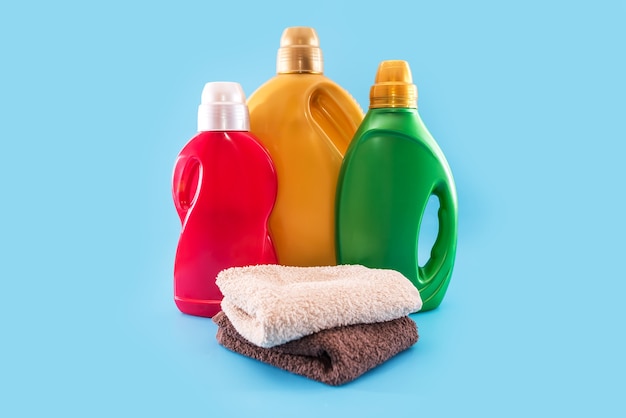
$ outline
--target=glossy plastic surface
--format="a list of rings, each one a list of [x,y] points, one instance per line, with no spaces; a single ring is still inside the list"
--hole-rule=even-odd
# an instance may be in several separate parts
[[[268,230],[268,219],[276,198],[277,188],[277,178],[270,156],[249,132],[214,132],[200,132],[181,151],[175,165],[173,177],[173,199],[182,223],[182,230],[176,254],[174,273],[174,290],[176,306],[184,313],[198,316],[211,317],[219,311],[222,295],[215,283],[215,278],[220,271],[228,267],[258,264],[275,264],[277,259]]]
[[[322,74],[279,74],[260,87],[248,100],[251,130],[259,139],[269,152],[275,165],[278,178],[278,194],[275,207],[270,218],[270,227],[279,262],[284,265],[307,266],[336,265],[334,231],[335,225],[334,203],[337,179],[343,156],[363,116],[362,111],[356,101],[342,88]]]
[[[369,267],[396,269],[410,279],[420,292],[423,302],[422,312],[436,308],[441,302],[447,289],[454,265],[457,239],[457,200],[454,182],[449,166],[441,150],[424,125],[415,108],[398,108],[394,109],[370,109],[358,131],[345,157],[339,179],[337,193],[337,259],[340,264],[362,264]],[[418,263],[418,240],[421,221],[429,198],[433,194],[440,199],[439,220],[439,231],[429,259],[422,268]]]

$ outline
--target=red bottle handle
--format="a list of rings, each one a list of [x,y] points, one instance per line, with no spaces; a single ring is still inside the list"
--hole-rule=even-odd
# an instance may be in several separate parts
[[[175,164],[173,176],[173,197],[174,203],[182,224],[184,224],[186,216],[189,210],[195,202],[200,190],[200,181],[202,169],[202,165],[199,159],[193,156],[183,155],[178,158]]]

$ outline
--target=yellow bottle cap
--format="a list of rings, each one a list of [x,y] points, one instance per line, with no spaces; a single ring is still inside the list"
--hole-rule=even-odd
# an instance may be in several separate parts
[[[387,60],[380,63],[377,72],[375,82],[370,91],[370,108],[417,108],[417,86],[413,84],[411,72],[409,65],[406,61],[400,60]]]
[[[323,62],[321,49],[319,47],[319,40],[315,29],[308,27],[288,27],[283,32],[281,39],[277,57],[277,74],[300,73],[306,73],[323,74]]]

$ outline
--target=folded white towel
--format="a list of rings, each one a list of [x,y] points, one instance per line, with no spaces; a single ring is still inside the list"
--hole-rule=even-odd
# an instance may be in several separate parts
[[[326,329],[347,325],[388,321],[405,316],[422,308],[422,302],[418,291],[412,283],[400,273],[392,270],[372,269],[358,265],[346,265],[322,267],[294,267],[275,265],[259,265],[255,266],[229,268],[219,273],[216,282],[223,295],[221,307],[237,331],[251,343],[268,348]]]

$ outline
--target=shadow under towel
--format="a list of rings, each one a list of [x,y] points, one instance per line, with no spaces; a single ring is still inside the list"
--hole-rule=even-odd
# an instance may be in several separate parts
[[[212,320],[218,325],[217,339],[219,343],[229,350],[297,374],[331,385],[341,385],[351,381],[416,343],[418,339],[417,327],[414,321],[407,316],[385,322],[349,325],[325,330],[270,348],[265,348],[254,345],[239,334],[223,311],[217,314]]]

